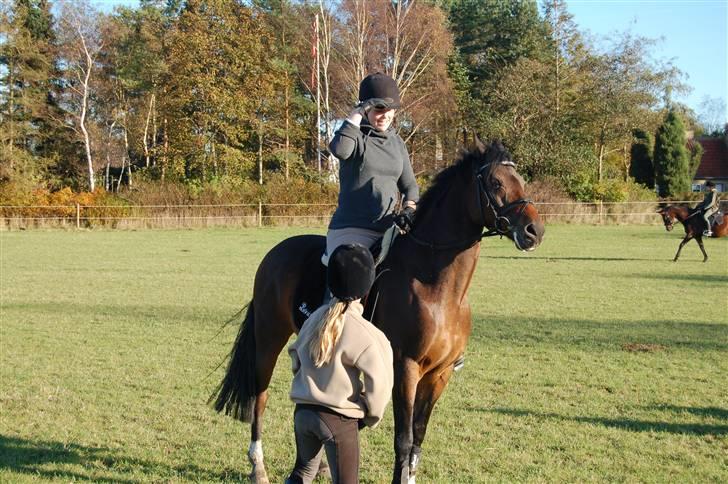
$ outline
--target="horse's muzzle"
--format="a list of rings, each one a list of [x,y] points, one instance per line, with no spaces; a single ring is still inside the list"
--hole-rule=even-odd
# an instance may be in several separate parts
[[[532,251],[538,247],[542,241],[545,230],[543,224],[540,222],[532,222],[521,228],[520,226],[513,231],[513,240],[519,250],[526,251]]]

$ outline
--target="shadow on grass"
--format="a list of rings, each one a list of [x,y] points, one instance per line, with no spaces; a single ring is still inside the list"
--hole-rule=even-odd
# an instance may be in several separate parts
[[[146,461],[119,455],[109,448],[84,446],[72,443],[33,441],[15,437],[0,435],[0,469],[47,479],[60,479],[66,481],[87,481],[107,483],[121,483],[128,484],[160,479],[165,480],[182,478],[198,482],[202,481],[241,480],[243,476],[226,472],[218,473],[189,464],[182,466],[170,466],[160,462]],[[133,472],[148,474],[149,478],[138,479],[124,476],[126,472]],[[79,467],[78,471],[68,470],[68,465],[74,465]]]
[[[716,418],[724,420],[728,420],[728,409],[717,407],[695,407],[677,406],[665,404],[653,406],[648,408],[677,413],[688,413],[703,417]]]
[[[118,321],[120,316],[131,320],[154,321],[160,323],[168,321],[200,323],[202,321],[210,321],[210,311],[206,308],[198,306],[173,305],[137,304],[132,302],[128,304],[68,302],[59,303],[54,301],[46,302],[40,302],[29,299],[27,301],[7,303],[3,308],[9,311],[17,311],[25,314],[32,313],[45,313],[53,317],[66,316],[80,318],[90,322],[100,318],[106,318],[112,321]],[[223,315],[219,321],[211,321],[212,325],[222,325],[226,320]],[[241,299],[239,307],[248,302]]]
[[[677,434],[708,435],[723,435],[728,434],[728,425],[689,424],[654,421],[644,421],[628,419],[616,419],[593,417],[567,416],[553,413],[544,413],[515,409],[494,408],[490,409],[478,409],[479,411],[503,414],[518,417],[525,417],[542,419],[546,420],[567,421],[600,425],[607,427],[639,432],[667,432]]]
[[[638,278],[662,280],[683,281],[717,283],[723,284],[728,283],[728,276],[723,275],[705,274],[699,274],[685,273],[683,274],[630,274],[629,277]]]
[[[472,339],[480,341],[487,345],[507,344],[511,346],[529,347],[542,346],[586,348],[594,350],[622,351],[624,344],[662,345],[666,350],[723,351],[728,350],[728,340],[725,323],[693,323],[682,321],[653,320],[627,321],[548,318],[539,319],[522,317],[512,317],[505,320],[496,316],[480,316],[474,317]]]
[[[667,259],[662,258],[639,258],[617,257],[595,257],[579,256],[559,257],[537,256],[526,255],[516,256],[495,256],[481,255],[480,259],[492,259],[515,260],[534,260],[557,261],[639,261],[648,261],[659,262]]]

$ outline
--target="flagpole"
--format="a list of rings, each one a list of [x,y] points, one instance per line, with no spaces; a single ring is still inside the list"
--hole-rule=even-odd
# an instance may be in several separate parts
[[[319,17],[316,13],[315,20],[315,50],[316,56],[315,60],[316,76],[316,92],[317,114],[316,132],[317,134],[317,164],[319,175],[321,172],[322,167],[321,160],[321,112],[320,79],[320,65],[319,42]]]

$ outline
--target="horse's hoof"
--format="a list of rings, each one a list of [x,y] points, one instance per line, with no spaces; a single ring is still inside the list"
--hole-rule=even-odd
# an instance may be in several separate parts
[[[249,479],[252,484],[270,484],[267,474],[264,469],[260,470],[256,469],[249,475]]]

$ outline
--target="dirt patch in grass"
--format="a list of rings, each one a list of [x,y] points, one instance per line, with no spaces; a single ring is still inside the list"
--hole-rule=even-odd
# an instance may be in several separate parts
[[[658,344],[632,343],[625,343],[621,346],[624,351],[633,352],[645,352],[649,353],[663,351],[667,350],[666,346]]]

